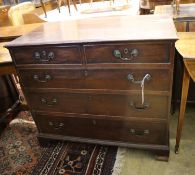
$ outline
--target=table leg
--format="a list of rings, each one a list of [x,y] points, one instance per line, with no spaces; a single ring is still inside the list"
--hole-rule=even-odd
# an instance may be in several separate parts
[[[182,81],[184,69],[184,65],[183,58],[178,52],[176,49],[175,55],[174,66],[173,81],[172,98],[172,102],[171,115],[173,115],[175,113],[177,104],[181,104],[179,103],[178,102],[179,98],[177,97],[181,95],[182,89]],[[180,99],[181,101],[181,98]]]
[[[179,151],[179,146],[181,135],[183,125],[184,121],[184,117],[186,106],[187,97],[188,93],[189,85],[190,76],[185,66],[184,67],[183,79],[182,88],[182,93],[181,100],[180,109],[178,121],[177,130],[176,140],[175,151],[176,155]]]
[[[43,0],[40,0],[42,8],[44,12],[45,16],[46,19],[47,17],[45,6],[43,2]]]

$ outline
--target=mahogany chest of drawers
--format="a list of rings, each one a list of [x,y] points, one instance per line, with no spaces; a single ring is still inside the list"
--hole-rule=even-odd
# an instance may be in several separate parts
[[[6,46],[9,50],[16,66],[22,87],[39,132],[39,138],[57,139],[105,144],[147,149],[155,151],[157,155],[168,158],[169,152],[169,116],[174,54],[174,43],[177,37],[175,31],[174,25],[171,19],[164,18],[157,16],[139,16],[135,17],[123,16],[96,18],[62,22],[56,23],[47,23],[34,31],[13,41]]]

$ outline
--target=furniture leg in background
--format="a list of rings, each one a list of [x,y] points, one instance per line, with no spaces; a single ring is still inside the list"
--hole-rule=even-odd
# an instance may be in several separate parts
[[[47,17],[47,15],[44,3],[43,4],[43,0],[40,0],[42,8],[44,12],[45,16],[46,19]]]
[[[180,108],[179,116],[178,121],[177,129],[176,142],[175,149],[175,153],[178,153],[179,149],[179,145],[181,136],[182,128],[183,128],[184,118],[186,108],[187,94],[188,96],[189,83],[190,77],[188,72],[186,68],[184,67],[183,79],[182,90],[182,94]]]
[[[18,92],[14,82],[11,75],[8,75],[6,72],[2,73],[2,70],[1,73],[0,80],[1,78],[0,85],[1,97],[0,116],[0,123],[4,123],[4,124],[10,121],[11,120],[10,117],[12,118],[19,110],[18,109],[20,102],[19,96],[19,92]],[[13,70],[13,69],[10,65],[10,69]],[[1,65],[0,65],[1,68],[3,66]]]
[[[176,138],[175,153],[178,153],[179,151],[179,147],[182,131],[183,126],[184,122],[184,118],[186,106],[187,97],[188,95],[189,85],[190,77],[195,82],[195,39],[195,32],[181,32],[183,33],[178,33],[179,39],[176,43],[175,46],[177,50],[183,58],[184,66],[183,78],[182,87],[182,94],[178,122]]]
[[[70,4],[70,0],[66,0],[66,2],[68,6],[68,10],[70,15],[71,15]],[[58,5],[59,11],[60,13],[60,9],[62,2],[63,1],[64,3],[64,0],[57,0],[58,1]],[[74,6],[76,10],[77,11],[78,11],[75,0],[72,0]]]
[[[0,124],[3,124],[3,126],[6,126],[6,122],[7,123],[23,108],[22,103],[20,96],[20,93],[17,87],[17,79],[13,76],[14,74],[16,78],[17,77],[15,68],[12,62],[11,58],[7,49],[2,46],[6,44],[7,43],[0,43],[0,101]]]

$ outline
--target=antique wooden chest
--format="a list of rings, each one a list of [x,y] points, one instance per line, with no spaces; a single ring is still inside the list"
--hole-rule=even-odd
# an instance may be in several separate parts
[[[57,139],[123,146],[153,150],[158,155],[162,158],[167,158],[169,154],[169,116],[174,54],[174,43],[177,38],[175,28],[172,19],[160,16],[138,16],[134,17],[126,16],[118,16],[84,19],[53,23],[46,23],[32,32],[15,40],[6,46],[9,50],[18,72],[20,82],[39,132],[39,138]]]

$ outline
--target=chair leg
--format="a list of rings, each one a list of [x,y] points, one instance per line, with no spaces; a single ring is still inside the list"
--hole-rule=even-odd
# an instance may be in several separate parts
[[[70,6],[70,0],[67,0],[68,8],[70,16],[71,15]]]
[[[40,0],[42,8],[44,12],[45,16],[46,19],[47,17],[45,6],[43,2],[43,0]]]
[[[60,13],[61,12],[60,9],[62,0],[56,0],[59,12]]]
[[[114,5],[114,0],[109,0],[110,4],[110,6]]]
[[[92,6],[93,0],[90,0],[90,6]]]
[[[77,11],[78,11],[75,1],[76,0],[72,0],[74,6],[76,10]]]

